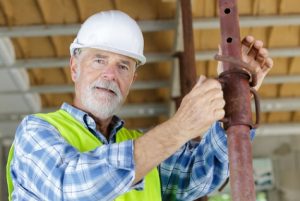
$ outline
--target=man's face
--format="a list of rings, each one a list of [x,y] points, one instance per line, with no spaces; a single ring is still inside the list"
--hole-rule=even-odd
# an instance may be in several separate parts
[[[86,111],[91,113],[98,118],[102,119],[106,119],[112,116],[120,107],[124,102],[129,92],[130,87],[135,77],[136,61],[133,59],[125,56],[96,49],[88,48],[82,50],[80,54],[71,58],[71,71],[72,79],[75,83],[75,91],[76,95],[75,100],[75,106],[76,106]]]

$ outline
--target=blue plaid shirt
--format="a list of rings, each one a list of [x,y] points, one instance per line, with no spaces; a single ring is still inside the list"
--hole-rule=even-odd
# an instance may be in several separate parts
[[[113,117],[113,125],[110,137],[108,140],[97,130],[95,121],[86,113],[69,105],[64,103],[61,108],[69,113],[85,126],[97,137],[102,141],[103,145],[89,152],[80,153],[75,148],[68,144],[55,128],[47,122],[33,115],[26,116],[17,129],[14,143],[15,147],[14,157],[11,164],[11,173],[14,185],[13,200],[47,200],[51,201],[66,200],[82,200],[86,201],[99,200],[106,201],[114,199],[118,196],[132,189],[143,190],[143,180],[135,185],[131,185],[134,179],[134,148],[132,139],[119,143],[115,143],[115,134],[123,125],[123,121],[117,117]],[[209,193],[216,189],[229,175],[226,136],[219,123],[215,123],[202,139],[200,143],[191,141],[182,146],[176,153],[160,164],[159,168],[162,190],[162,199],[166,201],[175,200],[191,200]]]

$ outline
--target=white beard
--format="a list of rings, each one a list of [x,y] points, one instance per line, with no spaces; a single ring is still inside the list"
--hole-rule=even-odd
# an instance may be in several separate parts
[[[86,88],[80,91],[83,92],[80,97],[82,103],[85,108],[95,116],[98,118],[102,119],[106,119],[114,115],[119,110],[122,105],[124,101],[124,98],[121,93],[119,88],[116,83],[112,81],[102,80],[98,80],[88,86],[84,86]],[[97,88],[107,89],[108,90],[113,91],[113,93],[98,90]]]

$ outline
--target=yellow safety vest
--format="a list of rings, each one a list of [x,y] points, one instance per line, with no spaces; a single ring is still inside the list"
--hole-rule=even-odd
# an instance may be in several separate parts
[[[78,121],[68,113],[63,110],[59,110],[53,113],[43,114],[37,114],[35,115],[45,120],[51,124],[57,129],[67,142],[81,152],[90,151],[102,145],[101,141],[100,141],[85,127]],[[144,190],[136,191],[138,190],[132,190],[116,198],[115,201],[161,201],[161,191],[159,174],[157,168],[156,168],[151,171],[145,176],[145,183]],[[127,140],[134,139],[138,138],[141,134],[139,132],[122,128],[117,132],[116,137],[116,142],[119,143]],[[13,185],[10,173],[10,164],[13,157],[14,148],[12,144],[9,154],[6,170],[7,179],[9,196],[9,200],[12,200]]]

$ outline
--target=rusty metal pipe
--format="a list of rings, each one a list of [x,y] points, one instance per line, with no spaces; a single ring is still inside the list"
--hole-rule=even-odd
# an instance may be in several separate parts
[[[184,49],[183,53],[179,56],[180,62],[181,93],[182,97],[186,95],[193,87],[196,83],[197,79],[196,70],[196,62],[194,44],[193,28],[192,21],[192,17],[191,0],[181,0],[182,23],[183,27],[183,33]]]
[[[196,83],[197,82],[196,65],[194,42],[192,19],[192,17],[191,0],[181,0],[182,23],[183,27],[183,32],[184,50],[183,52],[178,54],[179,58],[180,66],[180,75],[181,93],[181,97],[184,97],[187,93],[191,92],[190,91]],[[207,195],[196,200],[197,201],[206,201],[208,200]],[[195,139],[200,141],[201,139],[200,137]]]
[[[252,153],[250,137],[250,128],[252,127],[251,98],[249,82],[251,76],[246,73],[235,63],[239,62],[229,62],[223,61],[224,71],[219,78],[223,85],[224,97],[226,102],[225,109],[225,117],[226,121],[224,124],[228,138],[228,148],[230,172],[230,183],[232,199],[234,201],[256,201],[255,194],[252,163]],[[221,41],[222,55],[239,60],[242,60],[239,23],[237,4],[237,0],[219,0],[219,8],[222,43]]]

